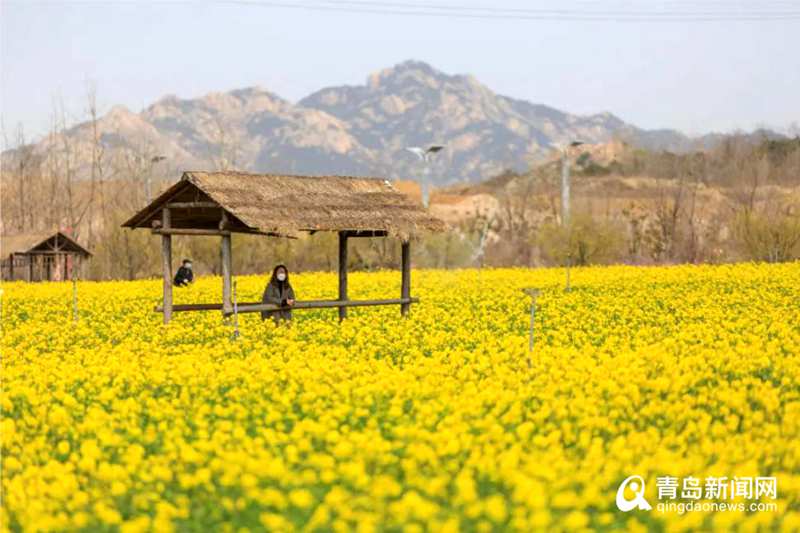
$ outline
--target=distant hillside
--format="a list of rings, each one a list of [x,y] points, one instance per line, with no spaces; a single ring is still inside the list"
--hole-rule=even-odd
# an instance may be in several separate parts
[[[264,89],[252,88],[210,94],[193,100],[166,96],[137,114],[117,105],[96,124],[106,157],[137,155],[148,158],[155,154],[168,156],[169,169],[196,168],[235,168],[241,170],[311,174],[379,175],[394,178],[417,178],[425,172],[420,162],[404,148],[438,143],[447,146],[428,171],[433,184],[483,180],[506,169],[524,170],[532,159],[544,158],[553,145],[577,139],[595,144],[617,138],[651,149],[681,151],[719,141],[716,135],[694,140],[672,130],[642,130],[606,112],[586,116],[570,114],[547,106],[496,94],[470,75],[448,75],[422,62],[408,61],[369,76],[365,85],[323,88],[294,104]],[[86,173],[92,124],[84,123],[65,131],[72,144],[78,176]],[[52,140],[40,142],[33,151],[44,153]]]

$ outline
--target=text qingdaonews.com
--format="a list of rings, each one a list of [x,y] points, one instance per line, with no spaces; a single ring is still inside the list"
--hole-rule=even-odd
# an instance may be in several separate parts
[[[682,514],[689,512],[702,511],[706,512],[715,511],[738,511],[742,512],[747,511],[751,512],[768,511],[778,511],[777,502],[752,502],[748,503],[740,502],[731,503],[727,502],[668,502],[670,503],[659,502],[656,506],[657,511],[662,513],[671,512],[675,512]]]

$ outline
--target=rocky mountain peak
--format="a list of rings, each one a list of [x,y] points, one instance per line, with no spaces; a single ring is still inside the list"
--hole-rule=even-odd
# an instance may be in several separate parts
[[[389,90],[407,84],[422,84],[428,86],[437,86],[448,76],[441,72],[436,70],[426,63],[420,61],[408,60],[407,61],[377,72],[370,75],[367,80],[367,86],[373,90]]]
[[[323,174],[375,175],[393,178],[426,179],[437,184],[484,179],[508,169],[523,170],[533,158],[545,156],[551,145],[577,139],[588,143],[605,142],[622,135],[631,141],[641,140],[649,146],[678,150],[690,140],[674,131],[643,131],[606,112],[586,116],[567,113],[544,105],[499,95],[472,76],[445,73],[421,61],[408,60],[370,75],[363,85],[326,87],[294,104],[259,86],[223,92],[212,92],[197,98],[163,97],[138,114],[117,106],[102,119],[105,138],[114,149],[142,146],[142,139],[158,153],[168,153],[177,168],[186,163],[198,168],[224,166],[251,171]],[[427,167],[405,148],[441,143],[446,147]]]

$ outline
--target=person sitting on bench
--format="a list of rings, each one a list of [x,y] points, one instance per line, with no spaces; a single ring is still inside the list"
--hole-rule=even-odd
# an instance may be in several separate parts
[[[174,285],[178,287],[188,286],[193,280],[192,263],[190,259],[184,259],[181,266],[178,270],[175,276],[174,281]]]
[[[291,321],[292,317],[291,308],[295,302],[295,296],[294,291],[289,281],[288,269],[282,264],[275,267],[271,277],[264,291],[262,298],[262,303],[271,303],[285,308],[274,311],[261,311],[262,321],[271,316],[277,324],[281,320]]]

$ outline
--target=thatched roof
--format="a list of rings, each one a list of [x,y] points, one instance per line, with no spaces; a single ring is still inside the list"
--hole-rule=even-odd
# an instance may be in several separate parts
[[[59,231],[44,232],[9,235],[3,235],[0,239],[0,255],[7,258],[11,253],[20,254],[37,254],[58,252],[61,253],[69,253],[81,255],[86,257],[91,256],[91,253],[77,242],[67,235]]]
[[[187,171],[180,180],[125,223],[124,227],[151,227],[154,221],[159,219],[161,208],[168,203],[205,202],[211,201],[227,212],[231,221],[231,231],[254,232],[269,234],[291,235],[303,231],[382,231],[405,239],[425,230],[444,231],[445,223],[430,215],[424,207],[396,189],[385,179],[333,176],[307,176]],[[171,209],[171,227],[202,229],[215,227],[221,219],[219,209],[200,208]]]

